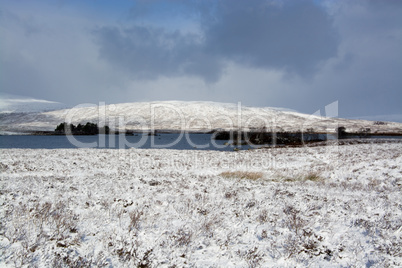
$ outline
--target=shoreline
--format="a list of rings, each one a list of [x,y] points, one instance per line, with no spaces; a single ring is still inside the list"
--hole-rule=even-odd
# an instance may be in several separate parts
[[[178,134],[182,133],[195,134],[204,134],[227,133],[232,133],[236,134],[238,133],[250,135],[253,134],[276,134],[305,135],[336,135],[336,132],[314,132],[292,131],[263,132],[251,131],[235,130],[222,130],[218,129],[208,130],[181,130],[183,131],[172,129],[156,129],[154,130],[148,129],[146,130],[139,130],[117,131],[112,131],[109,133],[100,133],[98,134],[113,135],[118,135],[123,134],[127,135],[136,134]],[[98,135],[96,134],[82,134],[78,133],[70,134],[60,133],[56,131],[25,130],[23,131],[14,131],[0,131],[0,133],[11,133],[8,135],[37,135],[48,136],[71,135]],[[373,133],[351,132],[347,132],[343,134],[342,138],[345,138],[358,136],[362,137],[385,136],[402,136],[402,132],[383,132]],[[4,134],[0,134],[0,136],[5,136]]]

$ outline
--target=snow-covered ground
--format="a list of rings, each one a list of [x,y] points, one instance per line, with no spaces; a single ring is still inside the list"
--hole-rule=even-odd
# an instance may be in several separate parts
[[[150,130],[148,129],[182,131],[186,130],[206,132],[218,129],[242,129],[246,130],[253,129],[261,129],[265,127],[267,131],[312,131],[330,133],[334,133],[339,126],[345,127],[347,132],[357,132],[363,129],[370,129],[371,133],[402,133],[402,123],[384,122],[378,122],[363,120],[351,120],[338,118],[338,107],[336,102],[325,107],[326,113],[324,111],[311,115],[269,107],[249,107],[238,104],[194,101],[190,102],[182,101],[162,101],[158,102],[142,102],[102,105],[94,105],[90,107],[83,105],[75,108],[37,113],[22,114],[18,113],[0,115],[0,131],[53,131],[57,125],[63,122],[70,122],[76,125],[80,123],[92,122],[101,124],[106,123],[111,129],[120,130]]]
[[[42,150],[12,149],[1,150],[0,201],[0,265],[52,267],[60,266],[79,267],[93,266],[118,267],[261,267],[402,267],[402,143],[387,144],[368,144],[290,148],[276,148],[236,152],[155,150],[131,149],[127,150],[89,149]]]

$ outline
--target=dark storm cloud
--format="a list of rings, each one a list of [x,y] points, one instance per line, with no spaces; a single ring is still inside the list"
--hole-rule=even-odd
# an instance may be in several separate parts
[[[312,75],[319,63],[335,56],[337,51],[337,36],[333,28],[332,23],[326,12],[322,8],[310,1],[285,2],[280,5],[276,5],[269,2],[260,0],[250,1],[231,1],[195,2],[197,8],[187,9],[197,13],[201,23],[202,34],[187,34],[153,26],[113,27],[103,27],[94,31],[96,41],[99,46],[99,53],[100,57],[128,71],[133,77],[145,79],[153,79],[159,76],[178,76],[193,75],[201,77],[208,82],[214,82],[218,81],[224,69],[225,62],[232,61],[253,67],[271,69],[281,69],[301,75]],[[149,6],[143,7],[137,5],[138,10],[147,10],[146,15],[150,13]]]
[[[221,1],[217,11],[216,22],[206,23],[206,37],[208,50],[232,60],[248,64],[254,67],[284,69],[301,74],[308,74],[314,71],[318,63],[336,55],[338,42],[336,33],[332,25],[332,21],[324,10],[311,1],[297,1],[285,2],[281,5],[275,5],[266,1],[255,0],[250,6],[250,1]]]
[[[401,103],[402,97],[402,78],[401,74],[402,66],[402,55],[401,51],[402,37],[402,3],[398,1],[355,1],[351,3],[343,3],[335,15],[335,24],[342,35],[343,40],[340,48],[343,52],[339,62],[341,66],[336,66],[336,73],[330,73],[322,83],[322,88],[333,91],[330,93],[338,98],[342,107],[341,111],[345,116],[353,114],[360,115],[402,114]]]
[[[143,79],[153,79],[161,75],[166,76],[189,75],[200,75],[207,81],[216,81],[219,77],[221,70],[221,65],[218,59],[214,58],[210,54],[206,53],[201,45],[197,43],[197,37],[191,34],[183,34],[178,31],[170,32],[161,28],[137,26],[124,29],[114,27],[103,27],[94,31],[99,48],[100,57],[117,66],[129,72],[132,77]]]

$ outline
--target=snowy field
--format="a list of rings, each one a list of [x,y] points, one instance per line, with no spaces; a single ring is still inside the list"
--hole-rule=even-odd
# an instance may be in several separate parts
[[[80,149],[43,150],[11,149],[1,150],[0,169],[0,266],[79,267],[302,267],[402,267],[402,143],[387,144],[367,144],[294,148],[277,148],[249,151],[229,152],[207,151]]]

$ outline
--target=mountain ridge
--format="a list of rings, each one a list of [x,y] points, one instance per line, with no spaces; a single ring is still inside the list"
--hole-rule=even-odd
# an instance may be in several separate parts
[[[109,125],[111,129],[122,131],[127,130],[145,131],[150,130],[161,130],[205,132],[221,129],[226,130],[246,130],[264,129],[277,132],[284,131],[290,132],[301,131],[311,131],[325,133],[334,133],[339,126],[345,127],[348,132],[357,132],[363,129],[370,129],[371,133],[402,133],[402,123],[345,119],[333,117],[326,117],[314,114],[310,115],[272,107],[256,107],[244,106],[240,104],[205,101],[154,101],[150,102],[137,102],[114,104],[86,106],[82,105],[72,108],[44,112],[0,114],[0,131],[52,131],[59,123],[66,122],[76,124],[90,122]]]

